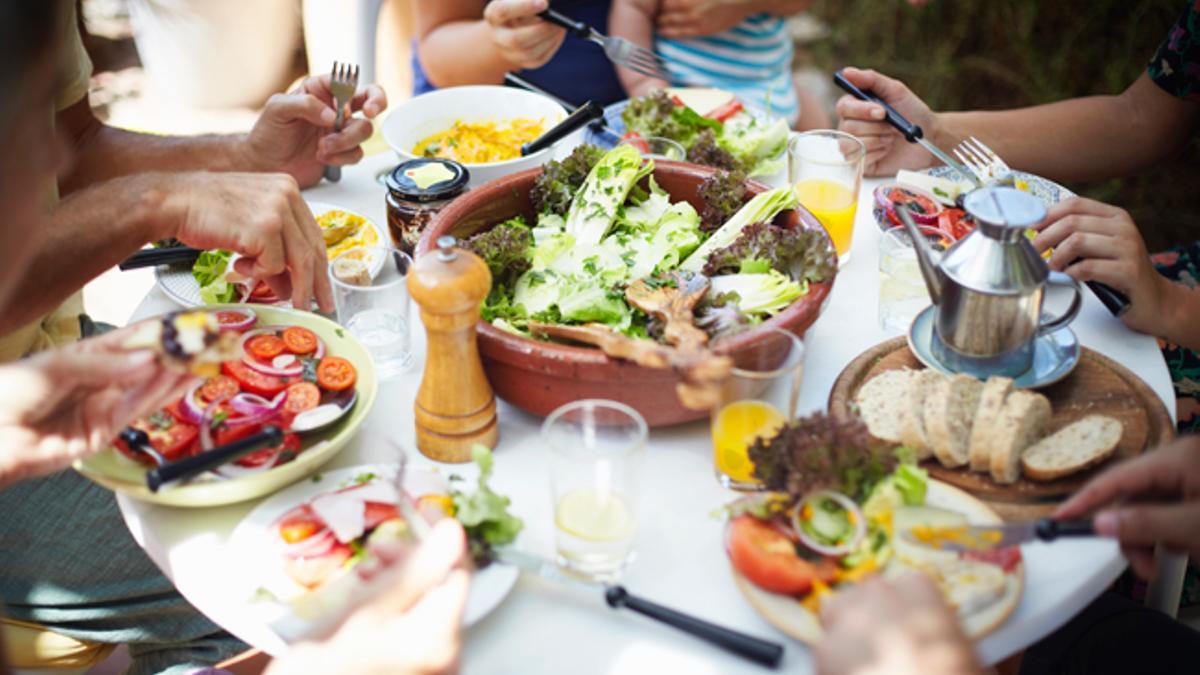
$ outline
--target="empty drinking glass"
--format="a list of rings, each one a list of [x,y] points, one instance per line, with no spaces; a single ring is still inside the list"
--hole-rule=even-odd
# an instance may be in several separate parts
[[[389,246],[368,246],[349,249],[333,260],[329,267],[334,293],[338,321],[367,348],[373,358],[379,379],[384,380],[394,378],[406,370],[412,362],[409,326],[409,296],[405,279],[413,260],[406,254]]]
[[[882,235],[879,246],[879,262],[880,282],[878,312],[878,319],[881,329],[890,335],[902,335],[907,333],[915,317],[930,304],[930,298],[917,259],[911,236],[903,226],[889,228]],[[918,226],[921,235],[925,237],[935,255],[934,263],[952,243],[944,232],[932,227]]]

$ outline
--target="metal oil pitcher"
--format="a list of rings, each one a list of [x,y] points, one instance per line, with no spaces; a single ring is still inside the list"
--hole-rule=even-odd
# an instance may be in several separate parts
[[[917,235],[915,224],[901,208],[901,218],[913,239],[923,277],[936,310],[933,352],[950,369],[980,377],[995,375],[1018,376],[1032,367],[1034,338],[1067,326],[1076,316],[1082,304],[1081,284],[1062,272],[1051,272],[1025,235],[1026,229],[1044,220],[1047,210],[1038,198],[1010,187],[983,187],[968,194],[963,207],[978,223],[977,229],[955,244],[935,263],[925,239]],[[1041,318],[1046,284],[1070,286],[1075,294],[1067,311],[1059,317]]]

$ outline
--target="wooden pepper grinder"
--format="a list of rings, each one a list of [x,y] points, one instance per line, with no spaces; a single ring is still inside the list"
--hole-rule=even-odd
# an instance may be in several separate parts
[[[408,289],[420,308],[420,314],[427,333],[427,352],[423,377],[415,404],[415,421],[418,450],[435,461],[460,463],[470,461],[470,447],[477,442],[494,449],[498,439],[495,397],[484,373],[477,346],[476,324],[480,318],[480,307],[491,288],[491,276],[487,265],[473,253],[456,247],[455,237],[443,236],[437,240],[438,250],[419,257],[408,279]]]

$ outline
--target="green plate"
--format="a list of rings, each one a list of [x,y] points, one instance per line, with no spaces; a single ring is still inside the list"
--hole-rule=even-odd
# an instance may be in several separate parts
[[[327,432],[304,438],[304,451],[293,461],[261,473],[234,479],[210,480],[206,478],[197,482],[165,488],[156,493],[150,492],[145,483],[145,467],[130,460],[112,448],[75,463],[76,470],[98,484],[141,501],[177,507],[210,507],[251,500],[277,491],[313,473],[337,454],[351,439],[363,423],[375,402],[378,386],[374,365],[365,347],[339,325],[318,315],[286,308],[258,305],[222,305],[207,308],[212,311],[228,308],[248,308],[258,315],[260,325],[292,325],[305,327],[313,331],[326,343],[327,353],[348,359],[357,369],[358,402],[346,418]]]

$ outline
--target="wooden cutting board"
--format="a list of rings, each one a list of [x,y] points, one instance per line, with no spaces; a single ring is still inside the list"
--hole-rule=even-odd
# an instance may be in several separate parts
[[[1134,457],[1173,438],[1174,428],[1168,411],[1154,391],[1133,372],[1099,353],[1083,347],[1079,365],[1066,379],[1039,391],[1049,398],[1054,410],[1049,431],[1053,432],[1089,414],[1102,414],[1118,419],[1123,424],[1123,435],[1114,457],[1095,469],[1048,482],[1031,481],[1023,477],[1013,484],[1005,485],[993,482],[987,474],[947,468],[932,459],[922,463],[932,477],[960,488],[986,501],[1005,518],[1037,517],[1051,511],[1054,504],[1073,493],[1098,472],[1115,462]],[[924,367],[909,350],[905,338],[899,337],[882,343],[866,351],[850,363],[839,376],[830,394],[829,409],[833,415],[849,415],[856,393],[866,381],[885,371],[902,368],[919,369]]]

